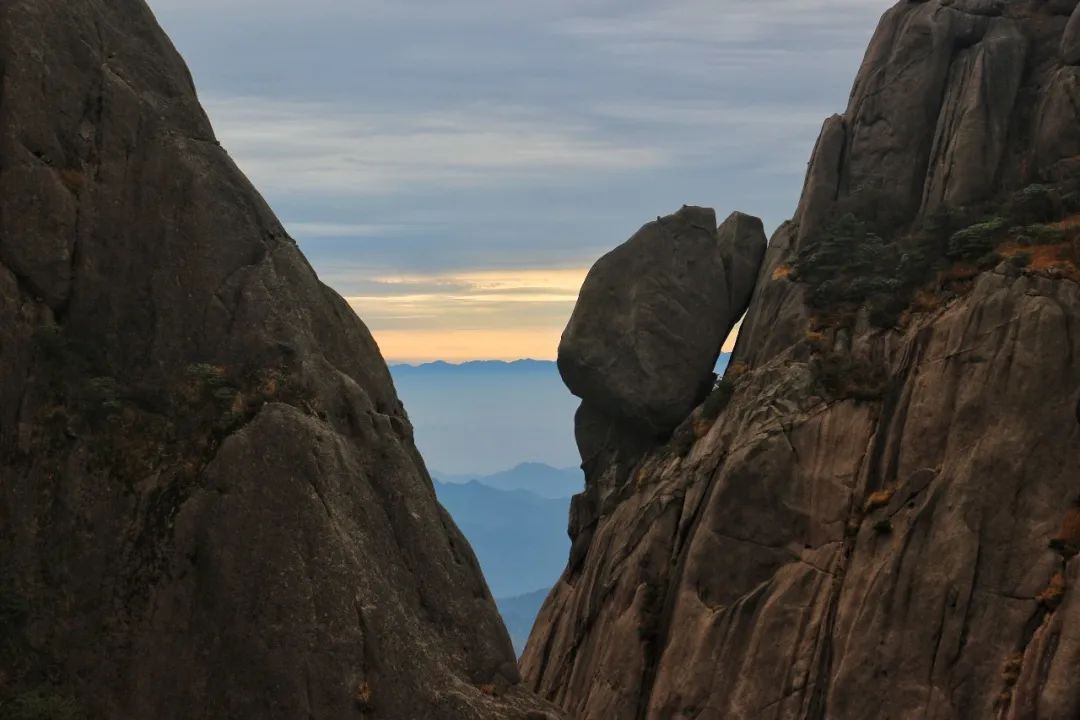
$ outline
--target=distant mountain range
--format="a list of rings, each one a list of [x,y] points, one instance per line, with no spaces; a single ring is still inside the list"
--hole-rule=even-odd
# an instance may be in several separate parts
[[[584,490],[584,474],[578,467],[560,469],[541,463],[522,463],[511,469],[485,476],[445,474],[433,469],[430,473],[439,480],[448,483],[466,483],[474,481],[495,489],[507,491],[527,491],[544,498],[557,499],[565,499]]]
[[[556,582],[565,567],[570,545],[566,530],[569,510],[569,497],[583,490],[583,475],[580,469],[560,469],[537,463],[522,463],[509,470],[483,477],[435,475],[435,487],[439,500],[451,515],[472,546],[517,650],[521,652],[547,591],[534,588],[548,588]]]
[[[519,653],[522,649],[545,596],[561,575],[569,556],[568,522],[569,498],[583,490],[584,481],[573,436],[573,418],[579,402],[563,385],[554,361],[523,360],[514,362],[480,361],[457,365],[444,362],[390,366],[393,379],[416,431],[416,441],[435,477],[437,496],[471,544]],[[716,364],[721,374],[729,361],[725,353]]]
[[[573,418],[579,402],[565,387],[553,362],[524,360],[511,363],[490,361],[465,363],[460,365],[439,362],[420,365],[397,365],[390,367],[394,382],[415,429],[416,442],[428,465],[454,476],[490,475],[526,461],[539,462],[556,467],[569,467],[579,463],[573,432]]]
[[[497,599],[497,606],[513,642],[516,652],[520,655],[524,648],[536,618],[550,589],[548,588],[513,597]]]
[[[526,359],[511,361],[483,360],[454,363],[439,361],[417,364],[392,364],[390,368],[395,377],[399,376],[445,374],[453,375],[501,373],[526,373],[533,372],[543,374],[558,373],[557,364],[553,361]],[[721,373],[726,367],[730,358],[730,353],[721,353],[717,360],[716,373]]]
[[[554,361],[544,361],[523,359],[509,362],[492,360],[470,361],[458,364],[441,361],[419,364],[397,364],[390,366],[395,378],[401,376],[445,374],[455,376],[468,374],[473,375],[482,375],[494,373],[507,373],[511,374],[530,373],[550,374],[553,369],[557,373]]]
[[[526,461],[561,467],[576,466],[579,460],[573,433],[573,418],[579,402],[564,386],[554,361],[519,360],[514,362],[478,361],[455,364],[440,361],[418,365],[398,364],[390,367],[398,394],[404,403],[416,432],[416,441],[429,467],[438,468],[449,477],[474,477],[493,474]],[[730,357],[723,353],[717,361],[717,372],[722,373]]]
[[[551,499],[523,490],[499,490],[475,481],[464,483],[446,483],[436,480],[435,488],[438,498],[467,538],[477,557],[494,597],[512,597],[553,585],[566,565],[570,546],[567,530],[570,497]]]

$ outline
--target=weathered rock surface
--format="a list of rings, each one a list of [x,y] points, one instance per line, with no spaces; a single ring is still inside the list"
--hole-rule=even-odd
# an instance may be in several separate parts
[[[686,206],[674,214],[646,225],[631,239],[597,261],[587,277],[559,348],[559,368],[565,382],[583,401],[575,418],[575,434],[588,484],[586,491],[573,500],[569,528],[573,543],[569,566],[576,569],[584,559],[598,518],[621,494],[629,472],[645,452],[661,442],[711,389],[716,376],[712,372],[723,343],[748,305],[765,252],[766,240],[760,219],[735,212],[717,229],[713,210]]]
[[[736,316],[732,326],[745,313],[756,285],[759,272],[767,250],[767,242],[762,221],[758,218],[735,211],[717,229],[721,254],[725,260],[725,279],[728,290],[729,308],[730,314]]]
[[[1074,9],[1066,28],[1061,45],[1061,51],[1062,61],[1068,65],[1080,65],[1080,4]]]
[[[901,337],[873,337],[858,352],[886,358],[891,385],[883,402],[825,402],[806,393],[811,371],[795,347],[745,376],[729,406],[716,422],[695,418],[700,436],[685,455],[671,447],[650,454],[632,473],[631,489],[596,522],[581,568],[566,575],[546,602],[522,662],[531,685],[579,718],[756,717],[870,719],[885,717],[996,718],[997,698],[1010,690],[1003,668],[1018,654],[1024,657],[1016,698],[1041,713],[1010,710],[1016,718],[1073,717],[1080,695],[1074,675],[1076,612],[1072,580],[1065,604],[1049,614],[1038,598],[1062,569],[1062,557],[1047,547],[1079,486],[1080,431],[1072,415],[1079,383],[1080,287],[1069,281],[990,274],[964,300],[911,326]],[[869,499],[882,488],[891,493],[880,508]]]
[[[686,206],[674,214],[645,225],[633,238],[598,260],[589,273],[559,347],[559,370],[572,392],[598,411],[655,435],[664,435],[680,423],[711,388],[712,371],[724,340],[747,307],[767,241],[760,220],[736,212],[717,230],[713,210]]]
[[[966,205],[991,198],[998,190],[1022,187],[1032,175],[1066,171],[1076,164],[1073,148],[1078,141],[1077,106],[1064,103],[1061,85],[1072,79],[1072,68],[1060,68],[1061,58],[1073,45],[1065,28],[1076,2],[1044,3],[1031,1],[931,2],[900,2],[885,14],[871,42],[854,87],[846,114],[827,122],[811,162],[807,185],[797,218],[802,239],[817,230],[832,208],[869,209],[899,224],[943,206]]]
[[[598,507],[583,548],[545,604],[521,663],[528,684],[581,720],[608,718],[722,718],[1026,720],[1075,717],[1080,707],[1076,634],[1080,616],[1076,590],[1080,516],[1072,504],[1080,492],[1080,428],[1074,416],[1080,379],[1080,272],[1075,266],[1077,235],[1068,235],[1073,259],[1020,269],[1007,263],[964,271],[961,290],[931,294],[891,329],[874,329],[859,312],[851,324],[831,325],[827,312],[807,304],[808,285],[791,276],[792,257],[822,241],[821,226],[842,211],[876,220],[881,232],[903,228],[940,208],[994,201],[1028,184],[1053,182],[1075,171],[1079,123],[1059,51],[1073,2],[931,2],[901,2],[884,16],[862,68],[847,113],[827,121],[813,158],[797,217],[779,229],[770,244],[733,359],[729,399],[696,408],[666,446],[646,452]],[[851,392],[828,390],[828,368]]]
[[[521,688],[513,651],[471,550],[438,503],[385,365],[366,329],[342,299],[322,285],[269,209],[217,143],[182,62],[141,0],[7,0],[0,10],[0,516],[0,716],[39,717],[43,707],[92,718],[548,718],[546,706]]]

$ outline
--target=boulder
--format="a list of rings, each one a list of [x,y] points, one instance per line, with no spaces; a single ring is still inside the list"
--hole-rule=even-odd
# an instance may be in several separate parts
[[[659,437],[669,432],[691,412],[711,386],[713,367],[725,339],[746,308],[767,243],[760,220],[736,212],[717,230],[713,210],[686,206],[674,214],[643,226],[631,239],[598,260],[589,273],[559,347],[559,370],[571,391],[601,413]]]
[[[758,218],[735,211],[721,224],[717,231],[721,253],[725,263],[725,275],[728,291],[729,309],[737,321],[745,311],[756,286],[757,276],[767,251],[767,243],[762,221]]]

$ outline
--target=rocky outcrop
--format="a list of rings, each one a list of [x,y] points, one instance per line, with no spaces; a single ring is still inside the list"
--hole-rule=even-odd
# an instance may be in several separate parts
[[[0,5],[0,529],[0,711],[4,717],[249,718],[547,718],[544,705],[521,689],[512,648],[470,548],[438,503],[382,358],[369,333],[341,298],[322,285],[269,209],[217,143],[182,62],[141,0],[11,0]]]
[[[569,529],[573,544],[569,566],[577,567],[584,558],[598,514],[624,484],[628,472],[647,450],[662,442],[708,393],[716,380],[713,370],[723,343],[747,307],[765,251],[766,241],[761,220],[739,213],[731,214],[718,229],[712,209],[684,207],[676,213],[646,225],[628,241],[598,260],[587,276],[574,312],[559,344],[558,366],[565,383],[583,402],[575,418],[575,434],[588,484],[587,491],[573,500]]]
[[[845,114],[828,120],[814,153],[798,215],[773,235],[726,381],[674,431],[671,442],[644,454],[598,512],[585,547],[546,601],[521,663],[528,684],[578,718],[787,718],[859,720],[882,718],[1073,718],[1080,708],[1080,686],[1069,673],[1076,663],[1077,576],[1080,428],[1074,416],[1080,376],[1080,240],[1073,141],[1080,129],[1059,49],[1074,2],[931,2],[900,2],[881,21]],[[1053,198],[1037,221],[1019,219],[1029,198]],[[874,305],[883,295],[904,299],[892,316]]]
[[[882,221],[897,225],[947,206],[962,206],[989,200],[1001,189],[1022,187],[1035,176],[1069,171],[1075,164],[1073,148],[1078,138],[1076,107],[1063,102],[1061,84],[1075,83],[1073,68],[1061,66],[1062,56],[1069,57],[1072,31],[1065,32],[1075,2],[1047,3],[1017,1],[933,2],[900,2],[885,14],[873,38],[855,84],[846,114],[828,120],[812,159],[807,186],[797,218],[801,240],[816,232],[834,208],[869,210]]]
[[[1080,65],[1080,10],[1074,9],[1066,28],[1062,40],[1060,53],[1061,52],[1062,61],[1067,65]]]
[[[595,262],[584,283],[575,309],[560,342],[558,357],[559,370],[569,389],[591,407],[651,435],[662,436],[679,424],[708,391],[713,381],[712,371],[724,341],[747,307],[767,241],[760,220],[736,212],[717,230],[713,210],[686,206],[674,214],[643,226],[631,239]]]
[[[725,267],[724,277],[728,291],[728,322],[723,323],[727,328],[722,341],[726,339],[734,325],[744,314],[752,296],[767,248],[767,242],[762,221],[758,218],[735,211],[717,229],[721,255],[724,259]]]

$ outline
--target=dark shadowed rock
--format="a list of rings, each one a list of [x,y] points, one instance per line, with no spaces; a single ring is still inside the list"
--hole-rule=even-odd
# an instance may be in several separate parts
[[[989,1],[933,2],[900,2],[885,14],[869,46],[844,115],[827,120],[815,150],[798,214],[800,243],[835,211],[872,211],[883,224],[897,226],[942,207],[967,205],[987,200],[1002,188],[1019,188],[1075,155],[1077,106],[1068,104],[1067,74],[1055,79],[1061,55],[1074,45],[1064,27],[1075,3],[996,2]]]
[[[559,370],[571,391],[601,413],[657,436],[669,432],[690,413],[712,384],[712,371],[722,344],[747,304],[766,243],[760,220],[737,213],[717,232],[713,210],[686,206],[677,213],[645,225],[634,237],[599,260],[589,272],[559,347]]]
[[[1080,4],[1078,4],[1071,16],[1065,30],[1061,44],[1061,53],[1062,61],[1068,65],[1080,65]]]
[[[822,227],[831,204],[836,198],[840,184],[840,175],[846,144],[846,124],[842,115],[833,115],[825,121],[811,157],[801,201],[795,217],[799,220],[799,237],[805,237]]]
[[[270,210],[217,143],[183,63],[141,0],[9,0],[0,7],[0,516],[0,716],[39,717],[49,707],[91,718],[433,718],[481,720],[540,716],[545,706],[521,689],[512,648],[469,546],[434,497],[432,484],[413,443],[411,426],[373,339],[342,298],[323,286]]]
[[[572,546],[569,567],[572,572],[584,562],[598,518],[618,497],[631,471],[643,454],[674,429],[708,393],[715,378],[713,371],[722,344],[748,305],[767,246],[761,220],[735,212],[717,230],[713,210],[686,206],[673,215],[644,226],[632,239],[599,260],[590,271],[559,348],[559,368],[567,386],[584,400],[575,417],[575,435],[587,481],[586,491],[573,499],[569,525]]]
[[[1062,67],[1059,50],[1073,2],[903,1],[886,14],[871,44],[845,115],[827,120],[815,151],[796,218],[777,229],[767,252],[725,383],[675,430],[670,443],[641,452],[619,485],[609,481],[624,456],[596,454],[579,515],[587,521],[574,547],[575,559],[544,604],[521,662],[527,683],[579,720],[697,718],[1036,720],[1078,717],[1080,511],[1077,507],[1080,428],[1074,420],[1080,373],[1080,245],[1076,198],[1080,149],[1076,67]],[[874,325],[857,283],[878,282],[890,292],[903,286],[904,252],[893,267],[872,269],[856,242],[887,252],[912,248],[935,259],[916,292],[888,322]],[[932,218],[940,209],[968,224],[1003,215],[1010,220],[977,263],[943,252]],[[1015,215],[1013,201],[1030,190],[1038,197],[1072,198],[1030,227]],[[829,224],[846,216],[874,228],[848,237]],[[800,274],[831,253],[833,275]],[[1049,259],[1025,264],[1008,256],[1013,248]],[[819,293],[839,277],[841,293]]]
[[[725,278],[728,290],[729,312],[735,316],[735,323],[743,315],[749,302],[757,281],[757,276],[766,253],[767,242],[762,221],[758,218],[735,211],[720,226],[717,231],[721,255],[724,259],[726,273]]]

